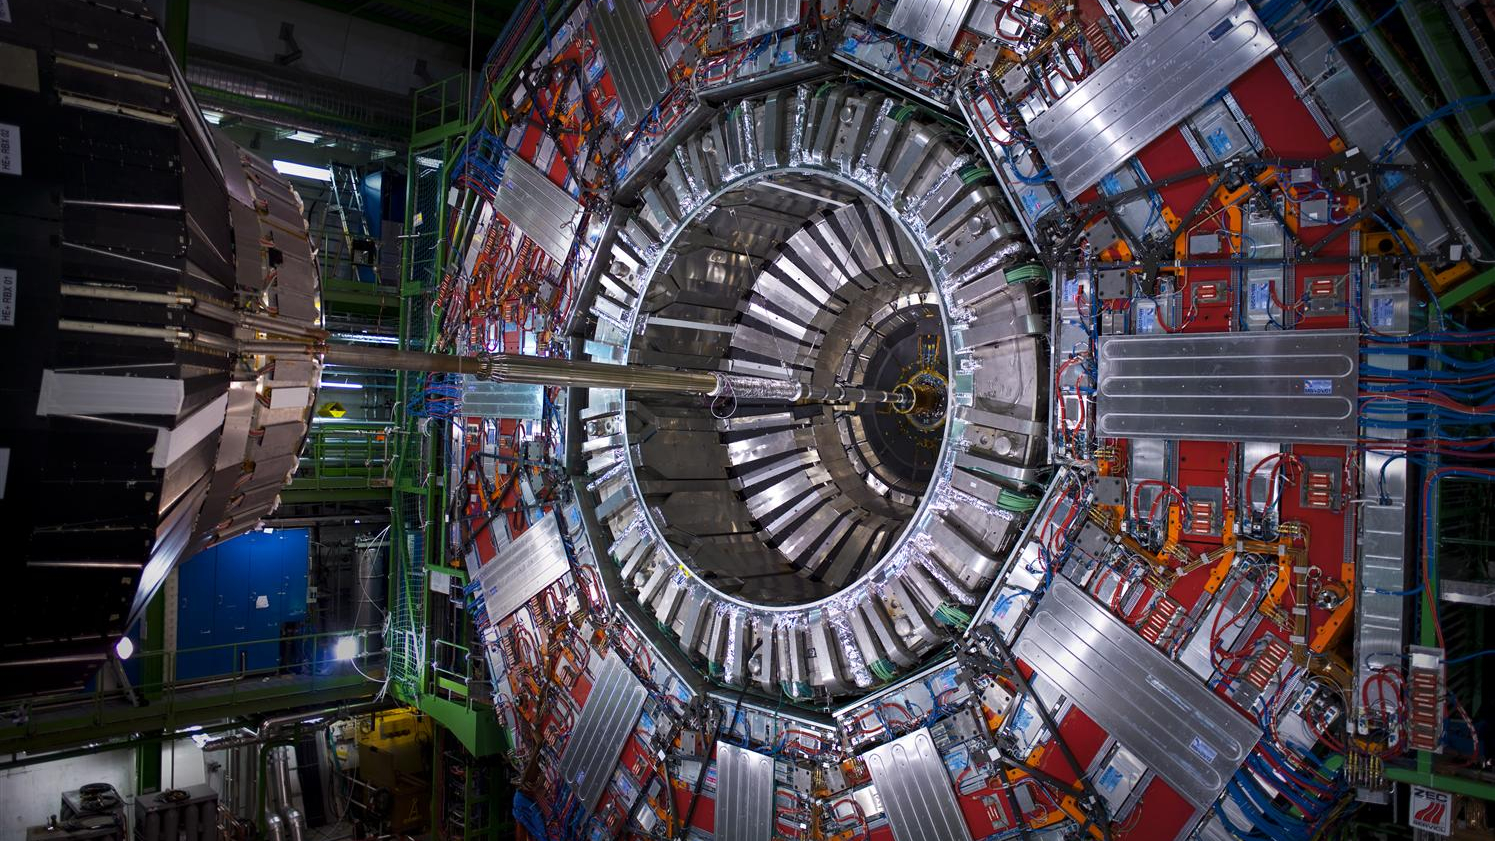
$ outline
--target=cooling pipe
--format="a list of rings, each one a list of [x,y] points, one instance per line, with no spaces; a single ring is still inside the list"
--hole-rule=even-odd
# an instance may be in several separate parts
[[[911,390],[888,391],[841,386],[813,386],[797,382],[716,372],[681,370],[633,365],[618,365],[582,360],[497,354],[466,356],[426,353],[379,347],[342,345],[328,345],[323,352],[325,363],[330,364],[424,372],[465,374],[498,382],[512,382],[546,386],[622,389],[754,399],[779,402],[860,403],[891,403],[901,410],[911,410],[916,398]]]
[[[383,701],[374,701],[351,705],[337,706],[267,718],[261,723],[254,733],[217,739],[208,742],[201,747],[204,753],[242,746],[257,745],[270,740],[279,729],[289,725],[337,719],[385,709],[390,705]]]

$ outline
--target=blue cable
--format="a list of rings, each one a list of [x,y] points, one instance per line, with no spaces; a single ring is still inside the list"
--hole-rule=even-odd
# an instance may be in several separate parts
[[[1053,178],[1046,166],[1032,176],[1026,176],[1018,169],[1018,165],[1011,152],[1009,147],[1002,147],[1005,160],[1017,180],[1025,185],[1034,186],[1052,182]]]
[[[1455,658],[1443,660],[1444,665],[1454,665],[1491,655],[1495,655],[1495,649],[1488,649]]]
[[[1432,123],[1468,109],[1495,100],[1495,93],[1485,95],[1465,97],[1443,105],[1401,131],[1383,147],[1376,160],[1381,163],[1390,160],[1400,152],[1412,135]]]

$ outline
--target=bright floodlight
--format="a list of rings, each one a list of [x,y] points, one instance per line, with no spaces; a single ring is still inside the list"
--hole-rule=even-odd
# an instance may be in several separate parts
[[[337,661],[348,661],[353,659],[358,653],[358,638],[354,635],[340,637],[335,641],[334,648],[334,656]]]

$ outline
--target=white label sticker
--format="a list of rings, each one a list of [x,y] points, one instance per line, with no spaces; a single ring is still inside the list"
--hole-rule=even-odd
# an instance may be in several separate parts
[[[8,23],[12,22],[12,18],[10,9],[9,0],[0,0],[0,22]]]
[[[19,127],[11,124],[0,123],[0,173],[10,174],[18,176],[22,174],[22,154]]]
[[[1444,792],[1419,786],[1412,785],[1409,809],[1409,825],[1414,828],[1446,836],[1451,834],[1451,796]]]
[[[14,326],[17,288],[17,274],[16,269],[0,268],[0,326]]]
[[[21,127],[4,122],[0,122],[0,171],[9,175],[21,175]]]

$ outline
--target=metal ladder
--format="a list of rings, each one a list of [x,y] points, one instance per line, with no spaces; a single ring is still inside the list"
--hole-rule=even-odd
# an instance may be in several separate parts
[[[356,258],[360,239],[364,244],[373,242],[369,227],[360,184],[361,180],[357,169],[347,164],[333,163],[329,165],[332,176],[331,182],[332,203],[340,219],[344,242],[351,263],[360,281],[376,284],[380,282],[377,254],[371,265],[361,264]]]

